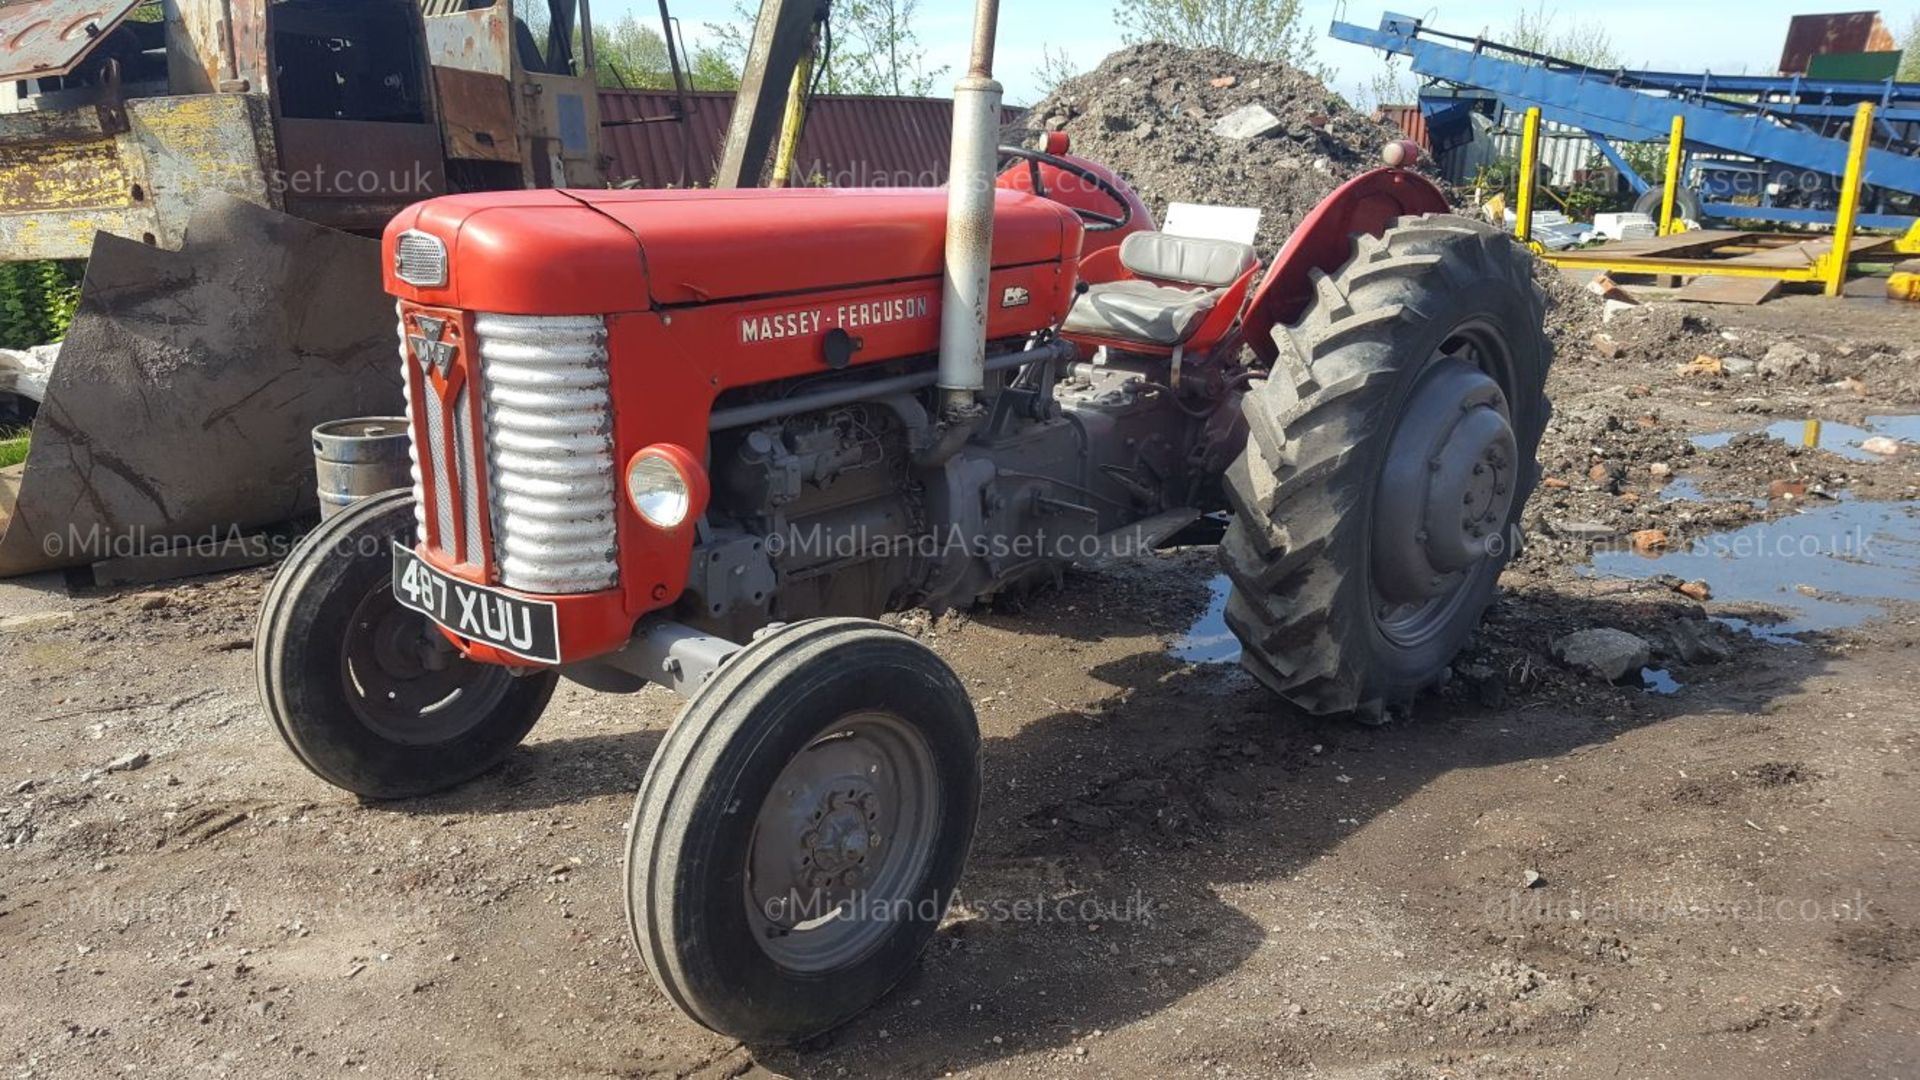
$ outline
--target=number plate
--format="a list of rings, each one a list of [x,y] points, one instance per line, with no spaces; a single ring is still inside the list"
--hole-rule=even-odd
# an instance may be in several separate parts
[[[425,615],[459,637],[490,646],[519,658],[543,664],[559,665],[560,659],[557,607],[553,602],[528,600],[455,578],[430,565],[405,546],[394,545],[393,593],[403,606]]]

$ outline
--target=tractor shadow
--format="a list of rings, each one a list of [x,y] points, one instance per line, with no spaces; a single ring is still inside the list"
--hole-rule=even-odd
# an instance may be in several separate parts
[[[764,1066],[792,1076],[937,1075],[1038,1052],[1064,1062],[1101,1033],[1161,1013],[1244,966],[1275,931],[1230,901],[1233,894],[1277,886],[1445,773],[1562,755],[1677,716],[1711,710],[1749,712],[1790,693],[1825,666],[1813,649],[1783,664],[1777,647],[1744,641],[1732,660],[1700,675],[1694,696],[1669,697],[1588,683],[1558,670],[1492,709],[1459,688],[1425,700],[1413,720],[1377,729],[1307,717],[1282,704],[1232,664],[1190,665],[1153,646],[1094,664],[1092,675],[1121,690],[1007,730],[985,713],[983,801],[979,834],[957,905],[915,972],[871,1012],[805,1048],[751,1047]],[[1058,593],[1031,598],[1019,616],[975,615],[980,632],[1054,635],[1081,643],[1140,637],[1145,592],[1182,601],[1196,615],[1207,606],[1207,560],[1164,558],[1140,579],[1082,578]],[[1557,627],[1650,626],[1673,617],[1664,600],[1631,605],[1544,588],[1502,598],[1481,637],[1526,642]],[[1235,993],[1236,1006],[1280,1037],[1292,1005],[1283,980],[1263,993]],[[974,646],[987,656],[1010,646],[997,640]],[[964,652],[956,664],[972,680]]]
[[[505,762],[470,782],[443,793],[401,801],[364,803],[365,809],[410,816],[433,817],[455,815],[490,817],[576,805],[601,795],[631,798],[640,786],[650,762],[665,732],[654,727],[610,734],[533,741],[517,749]]]

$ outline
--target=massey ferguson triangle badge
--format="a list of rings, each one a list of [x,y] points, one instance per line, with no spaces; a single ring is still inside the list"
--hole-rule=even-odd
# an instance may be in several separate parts
[[[437,375],[440,380],[446,380],[451,369],[454,352],[453,344],[443,340],[447,319],[423,315],[416,315],[413,322],[418,333],[409,336],[408,340],[418,361],[426,372]]]

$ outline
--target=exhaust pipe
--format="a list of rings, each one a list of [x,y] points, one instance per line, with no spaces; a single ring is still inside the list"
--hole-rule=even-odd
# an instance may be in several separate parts
[[[969,69],[955,89],[938,383],[945,413],[972,411],[985,381],[985,345],[988,316],[995,199],[995,176],[1003,87],[992,77],[999,0],[978,0]]]

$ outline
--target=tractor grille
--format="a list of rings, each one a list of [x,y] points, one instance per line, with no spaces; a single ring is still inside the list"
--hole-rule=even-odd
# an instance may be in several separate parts
[[[581,595],[617,585],[614,450],[605,327],[600,318],[478,315],[473,320],[472,349],[455,349],[453,392],[444,400],[419,353],[429,340],[462,341],[458,330],[439,340],[424,332],[422,322],[452,325],[452,315],[402,311],[399,330],[408,414],[420,420],[409,448],[419,541],[483,577],[525,592]],[[477,402],[485,419],[475,425]]]
[[[614,453],[606,328],[600,317],[536,317],[481,314],[475,321],[485,406],[487,457],[497,578],[508,587],[542,594],[578,594],[610,589],[618,583]]]
[[[474,390],[469,379],[449,401],[431,388],[420,357],[408,341],[409,333],[419,333],[418,324],[411,329],[403,312],[400,327],[403,385],[409,416],[419,415],[427,434],[424,450],[414,438],[408,443],[419,539],[459,562],[477,567],[486,567],[485,543],[482,529],[480,447],[472,419]]]

